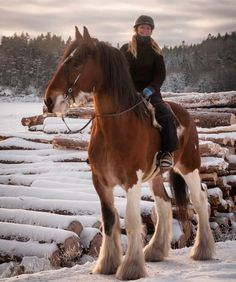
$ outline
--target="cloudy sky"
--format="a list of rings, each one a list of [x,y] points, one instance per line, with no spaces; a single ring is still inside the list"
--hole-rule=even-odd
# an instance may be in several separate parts
[[[129,40],[132,33],[132,29],[134,21],[140,14],[151,15],[154,19],[156,27],[153,36],[159,43],[162,47],[166,45],[172,46],[181,44],[183,40],[188,44],[193,43],[200,43],[210,33],[214,35],[218,33],[222,34],[236,30],[236,0],[230,0],[134,0],[70,0],[0,0],[0,36],[4,35],[9,36],[15,33],[27,32],[33,37],[43,33],[52,32],[52,34],[61,35],[65,40],[70,36],[74,37],[74,26],[77,25],[81,30],[84,25],[88,27],[91,35],[101,40],[108,41],[115,45],[119,42],[121,44]]]

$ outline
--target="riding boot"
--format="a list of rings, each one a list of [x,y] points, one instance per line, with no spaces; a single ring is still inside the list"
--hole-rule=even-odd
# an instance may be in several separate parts
[[[162,130],[160,131],[161,137],[161,151],[158,155],[157,160],[160,166],[165,167],[169,167],[173,165],[173,160],[172,155],[171,153],[177,149],[179,144],[177,135],[176,122],[175,118],[169,106],[163,101],[161,96],[160,93],[154,93],[151,97],[151,102],[152,104],[155,108],[156,112],[155,116],[157,120],[162,127]]]

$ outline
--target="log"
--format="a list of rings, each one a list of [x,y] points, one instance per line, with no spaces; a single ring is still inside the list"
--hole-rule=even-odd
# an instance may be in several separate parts
[[[79,200],[43,199],[36,198],[30,197],[0,197],[0,207],[7,208],[21,209],[30,210],[43,211],[52,212],[57,214],[68,215],[96,215],[100,214],[100,201],[84,200],[85,201]],[[146,201],[141,201],[140,205],[141,217],[148,219],[146,220],[152,224],[151,217],[151,212],[153,208],[153,203]],[[126,200],[124,199],[116,199],[116,207],[120,215],[120,217],[125,218]]]
[[[60,215],[49,213],[42,212],[30,211],[19,209],[18,210],[12,209],[7,209],[1,208],[0,211],[0,221],[4,222],[13,223],[32,225],[40,226],[45,227],[58,228],[71,231],[77,234],[79,236],[83,229],[83,227],[81,223],[77,217]]]
[[[227,181],[226,176],[218,176],[217,173],[208,173],[210,174],[205,173],[200,175],[202,180],[207,186],[209,188],[218,187],[222,189],[220,190],[224,190],[228,191],[230,189],[230,185],[227,184]]]
[[[95,257],[97,257],[99,253],[102,241],[102,236],[101,231],[95,228],[84,228],[84,229],[81,234],[81,241],[83,245],[85,252],[89,255]]]
[[[225,171],[228,167],[228,163],[221,158],[211,157],[202,157],[201,160],[201,164],[200,173],[209,173],[216,172],[217,174],[221,172],[225,172]]]
[[[44,127],[42,123],[41,125],[37,125],[31,126],[28,128],[28,131],[33,132],[43,132]]]
[[[60,253],[59,249],[55,243],[56,242],[42,244],[38,242],[34,241],[23,242],[12,240],[8,240],[0,239],[0,261],[4,262],[5,259],[6,261],[15,260],[19,261],[25,256],[36,256],[40,258],[44,257],[49,259],[53,267],[54,266],[60,266],[61,262]]]
[[[197,129],[198,133],[219,133],[232,132],[236,132],[236,124],[232,124],[234,125],[226,126],[222,126],[210,128],[204,128],[198,127]]]
[[[222,159],[228,160],[230,155],[232,154],[228,148],[224,147],[220,147],[220,150],[218,154],[216,155],[219,157],[224,158]]]
[[[231,155],[229,158],[228,163],[229,161],[229,170],[236,170],[236,155]]]
[[[21,119],[21,123],[23,126],[27,126],[29,127],[37,125],[42,125],[45,119],[45,118],[50,117],[56,117],[56,114],[52,113],[44,113],[46,114],[39,115],[28,117],[24,117]]]
[[[235,188],[236,186],[236,171],[235,174],[226,176],[227,181],[227,185],[228,184],[233,188]]]
[[[54,242],[59,247],[60,253],[60,258],[62,262],[68,261],[73,259],[77,256],[80,256],[82,252],[82,249],[79,238],[74,232],[66,231],[66,230],[44,227],[38,226],[34,226],[22,224],[10,223],[4,222],[0,222],[0,238],[3,239],[20,241],[26,242],[30,240],[39,242],[41,244]]]
[[[209,202],[213,207],[217,207],[222,204],[222,205],[224,204],[223,199],[223,195],[221,190],[219,189],[221,188],[215,187],[217,188],[209,189],[208,190],[208,198]]]
[[[0,132],[0,141],[5,140],[9,138],[19,138],[25,140],[39,143],[43,143],[48,144],[52,143],[53,136],[42,134],[36,134],[38,135],[27,133],[28,134],[22,133],[17,133],[19,132],[14,133]]]
[[[75,118],[87,118],[87,119],[91,118],[94,114],[94,110],[93,108],[85,107],[81,107],[79,108],[71,108],[67,111],[66,116],[66,117]]]
[[[231,225],[235,222],[236,219],[234,213],[223,213],[219,212],[216,214],[216,218],[220,218],[224,217],[228,219],[228,220]]]
[[[217,211],[222,212],[226,212],[230,213],[233,212],[234,208],[234,202],[232,200],[229,199],[221,201],[221,204],[217,207]]]
[[[228,146],[235,146],[236,142],[236,132],[225,132],[227,133],[211,134],[198,134],[200,140],[205,140],[211,141],[218,144]]]
[[[62,149],[66,149],[83,150],[87,150],[88,148],[88,140],[87,140],[83,138],[76,137],[70,138],[72,137],[59,136],[55,136],[52,142],[53,146],[53,148]]]
[[[51,149],[53,145],[49,144],[39,143],[25,140],[17,137],[13,137],[5,140],[0,141],[0,150],[23,150],[27,149],[28,150],[47,149]]]
[[[225,113],[209,112],[189,111],[190,114],[193,118],[197,126],[201,127],[208,128],[219,126],[224,126],[231,125],[236,123],[236,116],[233,114],[229,113]]]
[[[79,237],[74,233],[70,231],[48,227],[37,226],[33,225],[23,224],[4,222],[0,222],[0,234],[1,238],[7,238],[12,240],[25,241],[31,240],[41,242],[49,243],[53,241],[58,244],[63,244],[67,238],[75,237],[77,241]]]
[[[221,149],[221,146],[220,145],[215,143],[211,141],[201,141],[199,144],[200,155],[203,156],[217,156],[219,153]]]
[[[222,234],[222,233],[221,229],[219,225],[215,220],[215,219],[214,217],[214,221],[210,222],[210,226],[213,234],[214,239],[216,242],[221,238]]]
[[[212,112],[227,113],[231,113],[235,115],[236,115],[236,107],[219,107],[209,108],[208,106],[207,110],[208,112]],[[193,110],[200,111],[204,111],[207,109],[203,108],[197,108]]]
[[[202,182],[204,182],[208,187],[209,183],[210,185],[212,184],[213,186],[212,187],[216,186],[216,182],[218,177],[216,172],[211,172],[213,173],[201,173],[200,175]]]
[[[193,108],[197,108],[202,107],[200,108],[217,107],[235,107],[236,103],[236,91],[230,91],[228,92],[224,92],[214,93],[216,92],[210,93],[200,93],[185,95],[178,96],[165,98],[164,100],[168,101],[172,101],[182,105],[183,106],[190,109]]]

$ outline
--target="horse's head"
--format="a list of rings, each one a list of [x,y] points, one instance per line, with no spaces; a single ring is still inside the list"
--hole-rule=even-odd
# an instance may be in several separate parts
[[[49,112],[60,113],[65,113],[69,107],[71,103],[76,102],[77,99],[80,92],[91,92],[97,87],[99,71],[93,67],[97,64],[95,60],[96,54],[96,47],[95,49],[96,40],[91,38],[86,27],[84,27],[83,37],[76,26],[75,28],[75,39],[66,50],[58,67],[45,92],[45,100],[44,100]]]

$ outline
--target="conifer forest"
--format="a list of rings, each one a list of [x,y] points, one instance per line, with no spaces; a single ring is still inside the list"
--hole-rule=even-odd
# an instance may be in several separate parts
[[[207,38],[198,44],[190,45],[186,45],[184,41],[181,46],[164,46],[162,50],[166,65],[167,77],[161,91],[180,92],[214,92],[236,90],[236,31],[229,34],[213,36],[210,33]],[[11,88],[16,95],[28,95],[34,88],[38,96],[42,96],[46,86],[54,71],[65,48],[73,40],[69,37],[65,42],[61,37],[48,32],[46,35],[42,34],[32,39],[28,33],[22,33],[21,35],[5,36],[2,37],[0,48],[0,84],[2,88]]]

